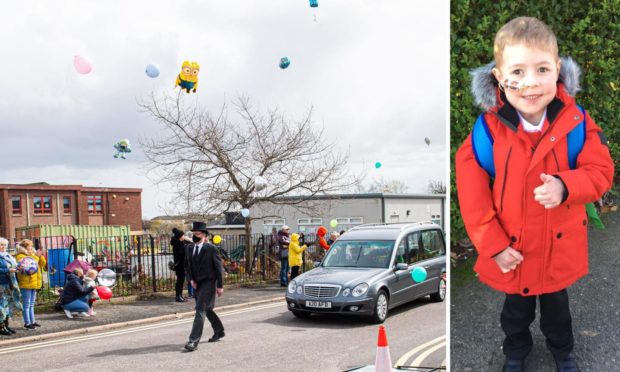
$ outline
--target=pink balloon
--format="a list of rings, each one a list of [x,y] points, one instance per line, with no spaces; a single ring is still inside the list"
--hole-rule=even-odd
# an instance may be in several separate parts
[[[74,59],[74,66],[77,71],[81,74],[87,74],[91,72],[92,70],[92,64],[90,60],[86,57],[80,56],[75,56]]]

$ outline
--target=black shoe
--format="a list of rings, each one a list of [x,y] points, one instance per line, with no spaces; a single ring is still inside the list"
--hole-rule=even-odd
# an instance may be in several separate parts
[[[218,341],[225,336],[225,335],[224,331],[216,333],[207,341],[210,342],[216,342]]]
[[[175,300],[177,302],[187,302],[187,299],[184,298],[179,296],[180,297],[176,297]]]
[[[580,370],[576,361],[572,355],[569,355],[564,359],[560,361],[556,360],[556,368],[557,372],[580,372]]]
[[[525,364],[523,359],[512,359],[506,358],[502,371],[503,372],[520,372],[524,371],[524,366]]]
[[[184,347],[187,351],[191,352],[196,350],[198,345],[197,346],[197,342],[193,342],[189,341],[191,342],[187,342]]]
[[[7,330],[5,326],[1,326],[0,329],[0,335],[9,336],[13,335],[12,334],[9,330]]]
[[[41,325],[36,322],[34,323],[32,323],[31,326],[36,327],[41,327]]]
[[[11,334],[15,334],[16,332],[15,330],[9,327],[9,322],[8,318],[7,318],[4,323],[4,326],[8,332],[9,331]]]
[[[34,330],[35,328],[35,326],[31,324],[25,324],[24,327],[24,329],[30,330]]]

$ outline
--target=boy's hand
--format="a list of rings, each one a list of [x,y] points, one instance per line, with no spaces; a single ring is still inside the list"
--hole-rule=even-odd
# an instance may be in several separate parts
[[[564,185],[562,181],[557,178],[547,174],[541,173],[540,177],[543,184],[540,186],[534,189],[534,199],[547,209],[554,208],[561,204],[564,192]]]
[[[494,257],[493,257],[502,272],[506,273],[517,268],[515,267],[523,261],[523,256],[516,250],[511,247],[507,247],[506,249]]]

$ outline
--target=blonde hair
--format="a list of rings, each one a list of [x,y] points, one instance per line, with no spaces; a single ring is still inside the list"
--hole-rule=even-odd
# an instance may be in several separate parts
[[[86,272],[86,276],[90,276],[90,274],[94,274],[96,277],[98,273],[98,271],[94,269],[90,269]]]
[[[551,28],[539,19],[531,17],[518,17],[505,24],[496,34],[494,44],[494,55],[495,61],[498,66],[501,64],[504,50],[506,46],[522,43],[529,47],[535,47],[553,54],[557,61],[559,58],[557,40],[555,35]]]
[[[32,240],[28,239],[24,239],[18,244],[22,247],[26,249],[29,247],[33,247],[33,243]]]

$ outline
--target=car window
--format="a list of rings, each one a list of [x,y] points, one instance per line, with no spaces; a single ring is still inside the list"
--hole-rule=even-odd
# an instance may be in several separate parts
[[[395,264],[400,263],[407,263],[406,248],[406,240],[404,237],[400,242],[397,248],[394,265]]]
[[[326,256],[322,265],[324,267],[354,267],[377,268],[387,268],[391,258],[395,241],[349,241],[337,240],[331,247]]]
[[[414,232],[407,235],[407,260],[408,264],[412,264],[419,261],[419,248],[420,232]]]
[[[420,251],[420,259],[422,260],[436,257],[445,254],[445,248],[444,244],[443,239],[439,230],[428,230],[422,232],[422,248]]]

